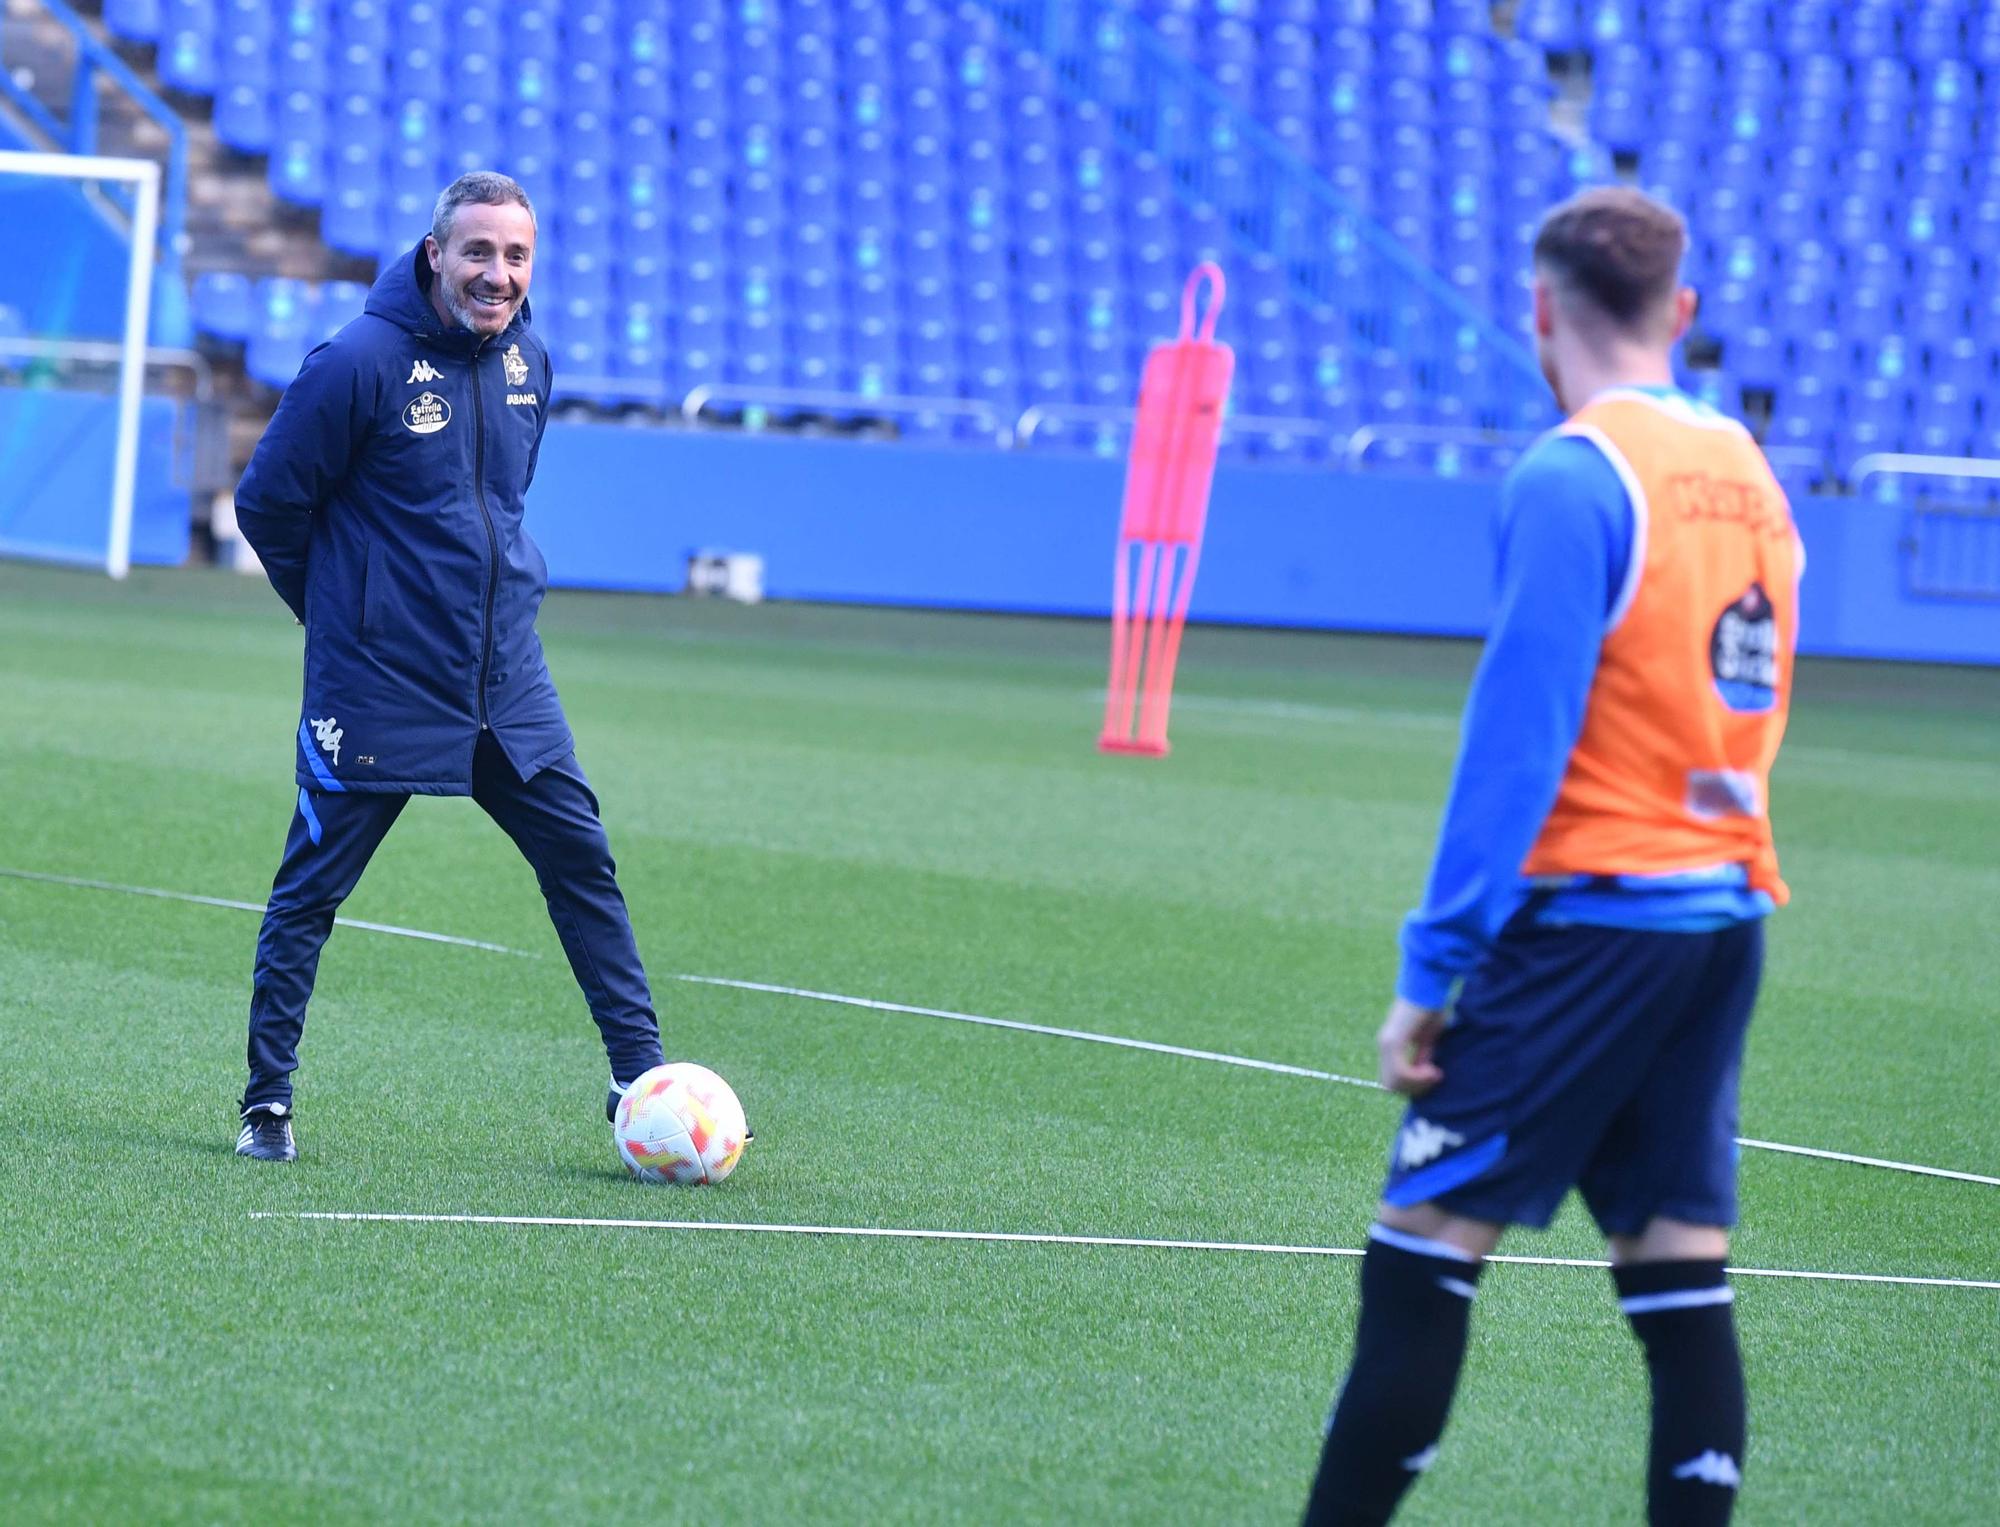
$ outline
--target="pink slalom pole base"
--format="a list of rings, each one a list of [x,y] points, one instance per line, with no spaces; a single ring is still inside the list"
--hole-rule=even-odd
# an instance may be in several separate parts
[[[1170,751],[1170,745],[1165,742],[1142,741],[1105,732],[1098,740],[1098,750],[1103,753],[1130,754],[1152,757],[1166,757]]]

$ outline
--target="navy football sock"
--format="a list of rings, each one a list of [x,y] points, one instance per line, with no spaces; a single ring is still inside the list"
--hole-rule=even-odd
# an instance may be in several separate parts
[[[1361,1307],[1352,1365],[1331,1420],[1304,1520],[1313,1526],[1386,1523],[1403,1495],[1436,1454],[1465,1351],[1470,1307],[1483,1264],[1456,1248],[1375,1225],[1361,1268]]]
[[[1644,1348],[1651,1380],[1652,1426],[1648,1476],[1649,1521],[1656,1527],[1707,1527],[1728,1522],[1737,1498],[1747,1430],[1745,1387],[1732,1316],[1733,1295],[1720,1259],[1633,1263],[1612,1269],[1621,1306]]]

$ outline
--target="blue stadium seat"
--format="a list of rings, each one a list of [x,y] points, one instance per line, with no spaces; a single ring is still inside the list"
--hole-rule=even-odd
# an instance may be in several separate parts
[[[360,256],[374,256],[380,251],[386,234],[382,205],[375,197],[372,187],[332,187],[321,207],[321,235],[330,246],[343,252]]]
[[[446,168],[452,175],[495,167],[501,156],[504,139],[499,115],[491,104],[474,95],[453,102],[448,112],[445,142],[448,152]]]
[[[284,200],[305,205],[318,205],[324,194],[327,144],[324,97],[304,91],[294,91],[280,99],[272,132],[273,141],[267,177],[273,191]]]
[[[139,42],[154,42],[159,36],[162,19],[162,6],[159,0],[105,0],[104,17],[107,28],[116,35]]]
[[[291,37],[281,39],[272,58],[271,77],[274,88],[282,93],[300,92],[324,96],[328,88],[329,77],[328,56],[318,37]]]
[[[1941,345],[1930,347],[1925,368],[1932,381],[1951,385],[1967,396],[1978,397],[1993,387],[1995,377],[1992,341],[1961,333]]]
[[[533,198],[541,197],[545,184],[552,178],[559,158],[555,126],[548,112],[540,106],[519,106],[509,110],[498,157],[499,167],[522,182]]]
[[[218,38],[250,37],[266,45],[268,51],[290,35],[288,7],[265,0],[215,0],[213,7],[215,33]]]
[[[340,44],[359,46],[379,51],[388,50],[394,33],[393,11],[397,9],[390,0],[343,0],[332,16],[334,33]],[[529,13],[525,7],[516,19],[517,23]]]
[[[262,83],[239,82],[225,85],[216,96],[212,122],[218,139],[229,147],[243,153],[266,153],[272,146],[274,129],[269,89]]]
[[[1841,413],[1841,424],[1837,437],[1837,448],[1850,458],[1873,451],[1900,449],[1909,421],[1908,396],[1903,384],[1874,376],[1847,391]]]
[[[164,0],[160,21],[157,67],[162,82],[173,89],[200,96],[212,96],[218,80],[215,7],[211,0]]]
[[[269,90],[275,76],[272,38],[253,29],[245,29],[225,35],[218,45],[217,72],[217,91],[234,86],[246,86]]]
[[[248,339],[255,322],[254,291],[249,278],[237,272],[211,271],[198,274],[193,281],[191,298],[194,320],[199,330],[239,344]]]
[[[1710,0],[1705,13],[1706,37],[1683,38],[1683,42],[1706,43],[1725,56],[1755,49],[1761,50],[1771,45],[1771,14],[1773,9],[1768,0]]]
[[[1849,0],[1848,4],[1835,10],[1835,31],[1840,49],[1850,57],[1864,59],[1887,55],[1897,50],[1899,16],[1894,8],[1867,0]]]
[[[1782,52],[1793,56],[1834,51],[1835,44],[1834,28],[1836,7],[1832,0],[1791,0],[1786,5],[1773,7],[1773,41]]]
[[[307,351],[316,343],[317,289],[307,283],[280,278],[270,278],[257,282],[252,301],[250,330],[247,336],[245,366],[252,378],[268,386],[283,389],[295,377]]]
[[[356,282],[337,280],[323,284],[319,289],[318,300],[314,307],[315,343],[330,339],[345,325],[361,315],[368,292],[368,286]]]

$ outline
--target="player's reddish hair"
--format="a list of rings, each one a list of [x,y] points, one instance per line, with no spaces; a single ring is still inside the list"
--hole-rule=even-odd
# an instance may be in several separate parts
[[[1586,189],[1551,210],[1542,221],[1534,243],[1533,261],[1565,296],[1580,297],[1619,328],[1637,327],[1661,311],[1679,288],[1681,264],[1687,248],[1688,232],[1682,217],[1665,204],[1629,186],[1604,186]]]

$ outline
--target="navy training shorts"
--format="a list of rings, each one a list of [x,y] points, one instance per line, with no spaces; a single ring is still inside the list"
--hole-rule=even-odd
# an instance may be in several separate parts
[[[1571,1187],[1577,1187],[1605,1235],[1636,1235],[1656,1216],[1726,1228],[1736,1221],[1738,1087],[1745,1036],[1758,989],[1764,948],[1761,918],[1702,932],[1534,925],[1531,907],[1512,920],[1485,961],[1469,977],[1434,1055],[1444,1080],[1411,1104],[1394,1140],[1384,1200],[1401,1208],[1432,1201],[1452,1213],[1487,1221],[1545,1227]]]

